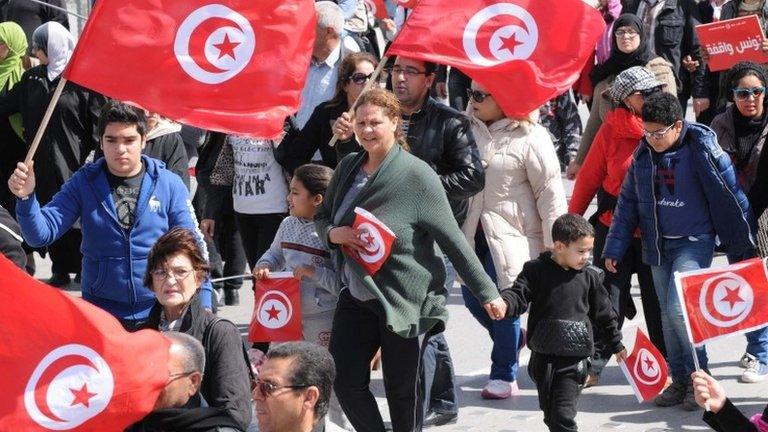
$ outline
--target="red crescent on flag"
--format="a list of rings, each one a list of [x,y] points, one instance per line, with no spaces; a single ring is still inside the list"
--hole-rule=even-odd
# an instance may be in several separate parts
[[[500,14],[488,19],[480,28],[477,33],[478,39],[476,40],[477,48],[482,56],[489,59],[494,59],[495,57],[490,47],[491,43],[492,35],[500,29],[511,25],[516,26],[525,31],[526,35],[531,31],[520,18],[506,14]],[[514,50],[516,44],[522,44],[523,39],[523,35],[518,34],[507,39],[507,46],[510,50]],[[480,35],[487,35],[488,37],[481,40],[479,38]],[[514,55],[514,52],[509,53]]]
[[[219,68],[211,63],[205,56],[205,45],[212,33],[223,27],[234,27],[241,30],[238,24],[231,20],[219,17],[212,17],[207,19],[197,26],[190,36],[189,43],[189,51],[190,55],[198,66],[205,71],[212,73],[219,73],[224,72],[227,70]]]
[[[738,314],[732,315],[731,316],[720,313],[715,306],[715,303],[720,301],[714,298],[715,294],[719,285],[724,281],[734,281],[728,274],[724,275],[721,275],[709,280],[707,285],[708,291],[706,294],[705,302],[704,306],[715,319],[726,322],[733,320]]]
[[[98,372],[98,368],[86,357],[78,355],[67,355],[53,362],[41,375],[38,381],[38,384],[35,389],[35,401],[41,413],[54,421],[63,423],[67,421],[62,419],[54,414],[50,408],[47,401],[47,394],[48,388],[53,380],[63,371],[71,367],[79,365],[84,365],[90,367]]]

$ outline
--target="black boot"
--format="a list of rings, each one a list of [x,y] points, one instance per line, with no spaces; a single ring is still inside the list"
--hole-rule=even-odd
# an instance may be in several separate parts
[[[48,284],[55,287],[64,287],[70,284],[71,280],[69,274],[65,273],[54,273],[50,279],[48,280]]]
[[[227,306],[239,305],[239,293],[238,289],[228,288],[224,288],[224,301]]]

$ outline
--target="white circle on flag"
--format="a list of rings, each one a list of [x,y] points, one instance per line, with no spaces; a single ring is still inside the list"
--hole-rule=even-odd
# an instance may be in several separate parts
[[[262,326],[269,329],[278,329],[284,327],[291,319],[293,311],[291,301],[287,295],[280,291],[274,290],[269,290],[262,296],[257,309],[257,319]]]
[[[704,282],[700,293],[699,304],[702,316],[712,325],[723,328],[735,326],[745,320],[749,315],[754,304],[754,292],[749,283],[742,277],[732,272],[728,272],[708,279]]]
[[[510,3],[497,3],[486,7],[472,16],[465,27],[463,34],[463,46],[469,60],[476,65],[488,67],[514,60],[524,60],[530,57],[535,50],[538,43],[538,27],[534,18],[527,10],[518,5]],[[478,42],[478,35],[482,27],[489,21],[498,16],[510,16],[522,21],[523,27],[515,23],[501,26],[491,34],[490,40]],[[478,47],[478,43],[488,44],[488,49],[493,58],[489,58],[482,54]]]
[[[219,84],[237,76],[249,63],[255,50],[255,33],[249,21],[241,14],[226,6],[219,4],[211,4],[195,10],[182,22],[177,31],[174,46],[174,52],[179,63],[184,71],[195,80],[207,84]],[[228,23],[218,27],[205,37],[205,41],[202,47],[193,46],[193,35],[200,26],[212,19],[219,19]],[[207,62],[198,63],[201,54]]]
[[[366,243],[363,253],[359,253],[360,258],[367,263],[375,263],[381,260],[384,256],[386,252],[385,243],[379,230],[375,225],[368,222],[362,222],[357,228],[357,229],[366,231],[359,235],[359,239]]]
[[[114,378],[106,361],[95,351],[87,346],[76,344],[68,344],[53,350],[43,358],[34,370],[25,388],[24,399],[25,408],[31,419],[41,427],[51,430],[68,430],[76,428],[100,413],[108,406],[114,391]]]
[[[634,368],[634,374],[638,381],[643,384],[649,386],[657,384],[661,378],[661,370],[658,361],[652,353],[645,348],[641,348],[638,352]]]

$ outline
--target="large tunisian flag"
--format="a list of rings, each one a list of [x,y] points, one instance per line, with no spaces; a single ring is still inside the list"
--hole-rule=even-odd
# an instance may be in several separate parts
[[[38,282],[16,267],[4,257],[0,256],[0,297],[11,300],[0,315],[0,370],[2,374],[2,391],[0,395],[0,431],[120,431],[144,417],[153,407],[168,378],[168,342],[159,332],[146,330],[131,334],[126,332],[115,318],[95,306]]]
[[[691,342],[696,345],[700,345],[709,340],[732,334],[743,333],[768,325],[768,275],[763,258],[754,258],[724,267],[703,269],[688,272],[676,273],[675,278],[678,294],[683,304],[683,312]]]
[[[315,14],[312,0],[165,0],[97,1],[64,76],[68,79],[113,98],[133,103],[178,121],[210,130],[263,137],[274,137],[281,132],[284,118],[297,110],[311,55],[315,33]]]
[[[479,83],[490,93],[508,116],[517,117],[526,116],[550,99],[568,90],[575,81],[593,51],[605,25],[599,13],[581,0],[561,0],[556,3],[532,0],[464,0],[460,1],[420,0],[410,14],[388,53],[457,67]]]

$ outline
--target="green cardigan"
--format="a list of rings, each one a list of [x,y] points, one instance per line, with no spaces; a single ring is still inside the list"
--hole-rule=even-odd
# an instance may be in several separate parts
[[[333,252],[338,268],[346,261],[383,308],[388,329],[405,338],[417,337],[434,328],[441,332],[447,319],[446,299],[448,294],[444,287],[445,270],[440,249],[448,256],[465,283],[483,305],[499,297],[498,289],[485,272],[478,258],[465,239],[453,216],[443,187],[437,175],[426,163],[395,145],[352,203],[341,221],[340,226],[351,226],[354,219],[354,207],[360,207],[372,213],[397,235],[390,256],[374,277],[370,276],[355,260],[348,258],[338,245],[330,244],[327,234],[334,226],[335,214],[367,156],[365,151],[349,155],[341,161],[335,171],[322,204],[314,219],[319,235]]]

